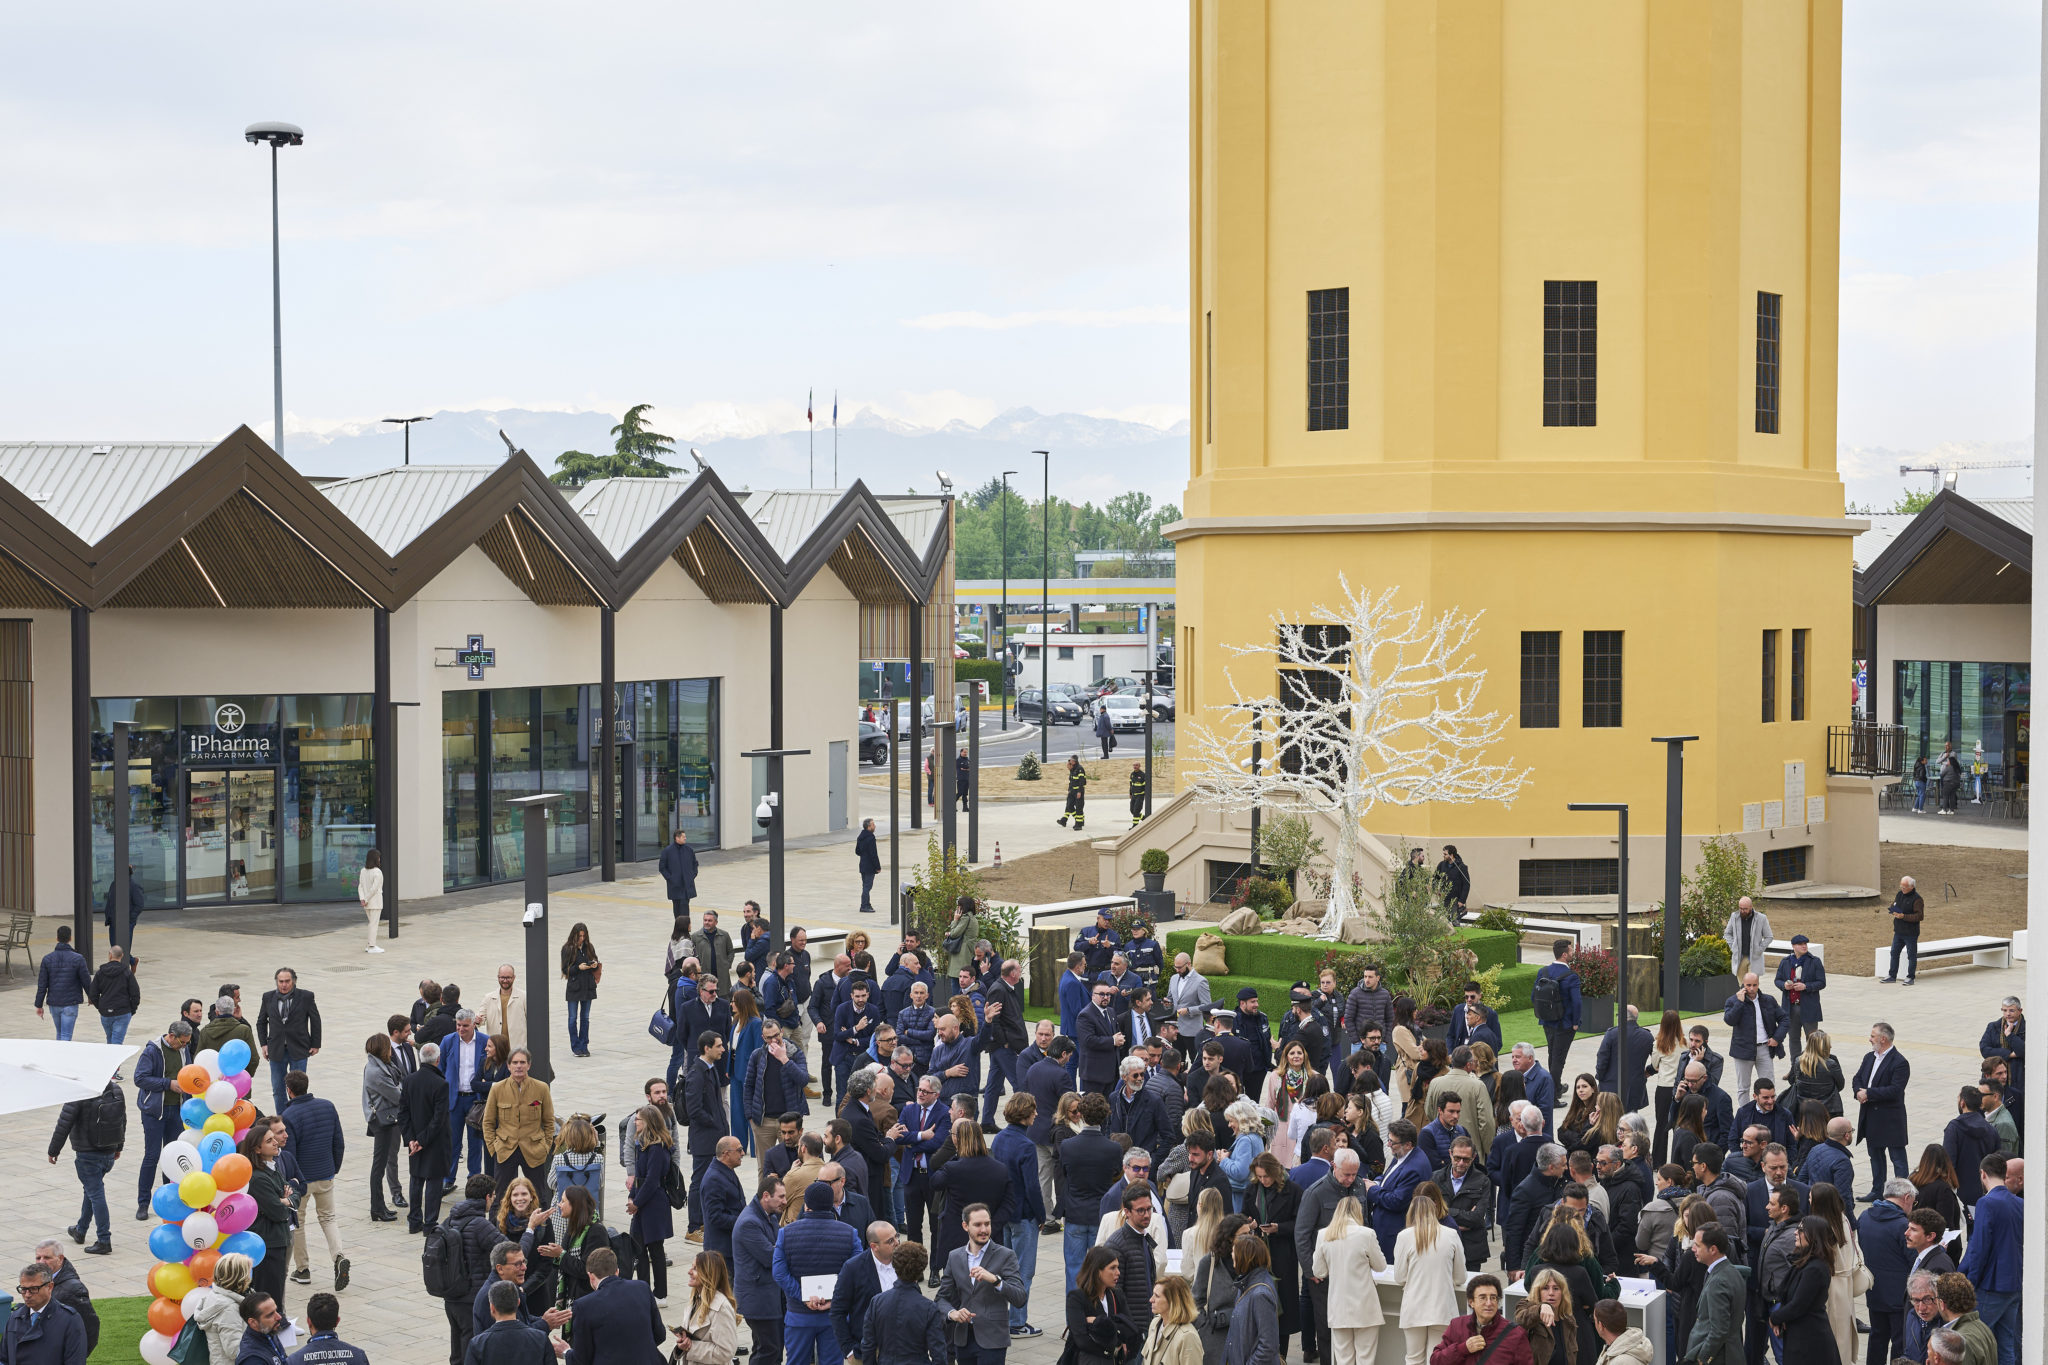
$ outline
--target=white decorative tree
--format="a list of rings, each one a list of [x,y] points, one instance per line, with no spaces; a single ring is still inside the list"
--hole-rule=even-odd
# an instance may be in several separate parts
[[[1511,803],[1529,777],[1528,770],[1485,761],[1485,750],[1499,740],[1508,722],[1501,714],[1476,709],[1486,672],[1470,656],[1478,620],[1454,609],[1427,621],[1420,606],[1396,608],[1392,588],[1375,596],[1356,591],[1340,574],[1341,605],[1335,610],[1317,605],[1305,621],[1275,614],[1272,644],[1223,646],[1233,658],[1268,660],[1274,690],[1241,690],[1226,665],[1223,684],[1230,698],[1213,727],[1200,715],[1184,723],[1193,797],[1208,805],[1239,810],[1258,805],[1324,812],[1338,825],[1328,910],[1317,936],[1334,940],[1357,909],[1352,882],[1362,823],[1377,805]],[[1256,738],[1268,746],[1258,772],[1251,771],[1250,753]]]

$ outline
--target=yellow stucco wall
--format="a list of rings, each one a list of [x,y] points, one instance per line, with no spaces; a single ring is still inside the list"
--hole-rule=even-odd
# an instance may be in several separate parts
[[[1516,806],[1403,812],[1371,826],[1433,839],[1572,839],[1594,833],[1567,800],[1629,800],[1639,832],[1661,829],[1665,769],[1651,734],[1699,733],[1687,767],[1688,833],[1742,829],[1743,804],[1780,798],[1786,761],[1805,761],[1807,793],[1825,795],[1825,726],[1847,722],[1852,541],[1834,463],[1839,191],[1840,0],[1725,0],[1700,7],[1651,1],[1193,0],[1191,32],[1191,468],[1177,540],[1183,708],[1220,700],[1223,643],[1270,640],[1269,616],[1336,601],[1338,573],[1436,609],[1485,610],[1479,643],[1492,708],[1517,710],[1520,631],[1562,631],[1561,726],[1510,730],[1498,754],[1535,768],[1536,781]],[[1599,282],[1599,414],[1592,427],[1543,426],[1543,282],[1554,279]],[[1307,430],[1307,292],[1350,289],[1349,427]],[[1624,725],[1590,730],[1580,723],[1581,631],[1624,631]],[[1782,294],[1780,429],[1754,430],[1757,291]],[[1780,629],[1777,722],[1761,721],[1761,631]],[[1791,631],[1809,629],[1806,720],[1789,720]]]

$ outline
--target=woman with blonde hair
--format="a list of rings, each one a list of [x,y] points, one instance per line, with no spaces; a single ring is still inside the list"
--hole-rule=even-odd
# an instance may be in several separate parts
[[[547,1220],[548,1213],[536,1187],[528,1177],[521,1175],[511,1181],[496,1208],[493,1221],[506,1240],[518,1241],[526,1231]]]
[[[1403,1287],[1400,1325],[1404,1335],[1406,1365],[1425,1365],[1432,1343],[1459,1313],[1455,1289],[1464,1281],[1462,1240],[1442,1225],[1448,1210],[1438,1185],[1424,1181],[1412,1197],[1405,1226],[1396,1240],[1392,1271],[1393,1282]]]
[[[1212,1225],[1205,1240],[1183,1240],[1184,1255],[1196,1256],[1192,1284],[1197,1312],[1196,1323],[1203,1346],[1203,1365],[1221,1365],[1226,1338],[1237,1295],[1237,1283],[1232,1257],[1236,1236],[1250,1221],[1239,1213],[1225,1213]],[[1212,1188],[1205,1190],[1201,1202],[1205,1209],[1211,1196],[1216,1196],[1220,1208],[1221,1193]]]
[[[1187,1280],[1177,1273],[1161,1276],[1154,1286],[1150,1303],[1153,1316],[1145,1340],[1142,1358],[1146,1365],[1203,1365],[1203,1342],[1194,1324],[1195,1302]]]
[[[666,1177],[674,1162],[673,1138],[662,1112],[650,1104],[639,1109],[627,1122],[632,1125],[636,1143],[633,1187],[628,1194],[629,1231],[638,1250],[633,1266],[621,1269],[651,1286],[658,1305],[664,1305],[668,1294],[665,1242],[673,1236],[672,1208],[666,1192]]]
[[[1243,1097],[1231,1101],[1225,1112],[1225,1118],[1234,1136],[1229,1152],[1225,1154],[1219,1149],[1217,1155],[1223,1174],[1230,1183],[1233,1203],[1241,1207],[1250,1178],[1253,1161],[1265,1152],[1266,1132],[1264,1118],[1259,1106]]]
[[[1378,1335],[1384,1322],[1374,1272],[1388,1268],[1376,1235],[1364,1222],[1360,1203],[1355,1198],[1340,1199],[1329,1226],[1316,1238],[1309,1273],[1323,1284],[1323,1302],[1331,1355],[1324,1365],[1374,1365]]]
[[[1563,1276],[1557,1270],[1546,1268],[1537,1272],[1530,1282],[1527,1297],[1515,1313],[1515,1322],[1527,1335],[1535,1365],[1578,1365],[1579,1327],[1570,1290]],[[1590,1305],[1585,1305],[1578,1312],[1590,1314]]]
[[[210,1284],[202,1289],[197,1300],[189,1300],[188,1319],[196,1325],[205,1338],[209,1360],[226,1364],[235,1361],[246,1326],[239,1312],[242,1300],[251,1290],[253,1265],[247,1254],[229,1253],[218,1257]]]
[[[1805,1048],[1792,1069],[1789,1099],[1799,1104],[1809,1100],[1819,1102],[1831,1117],[1843,1116],[1842,1098],[1846,1084],[1840,1062],[1832,1054],[1830,1036],[1820,1029],[1808,1032]]]
[[[574,1114],[562,1125],[549,1174],[551,1187],[558,1195],[566,1187],[581,1187],[590,1193],[600,1222],[604,1217],[605,1156],[602,1141],[593,1122],[586,1115]]]
[[[1578,1143],[1578,1148],[1596,1156],[1600,1146],[1617,1145],[1623,1116],[1620,1096],[1612,1092],[1601,1092],[1596,1096],[1588,1118],[1588,1125]]]
[[[1197,1257],[1207,1252],[1217,1228],[1225,1216],[1222,1194],[1212,1186],[1204,1189],[1196,1202],[1194,1217],[1181,1233],[1180,1241],[1190,1257]]]
[[[689,1268],[687,1279],[691,1302],[685,1326],[676,1336],[685,1365],[730,1365],[735,1358],[738,1340],[736,1302],[725,1258],[715,1251],[699,1252]]]
[[[754,1125],[747,1115],[745,1096],[745,1083],[751,1057],[764,1045],[764,1024],[754,992],[743,987],[733,990],[731,1001],[733,1020],[728,1056],[730,1081],[728,1087],[730,1122],[729,1131],[741,1141],[743,1154],[755,1154]]]

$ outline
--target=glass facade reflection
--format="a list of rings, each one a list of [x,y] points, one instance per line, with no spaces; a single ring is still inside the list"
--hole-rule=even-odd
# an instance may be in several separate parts
[[[1895,662],[1895,722],[1905,729],[1907,767],[1923,756],[1932,764],[1951,740],[1968,765],[1977,744],[1982,743],[1987,764],[1986,787],[2027,782],[2030,717],[2030,665],[2026,663],[1991,663],[1903,660]]]

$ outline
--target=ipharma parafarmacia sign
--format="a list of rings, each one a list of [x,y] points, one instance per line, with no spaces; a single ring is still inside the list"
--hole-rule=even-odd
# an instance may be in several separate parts
[[[210,724],[183,727],[185,762],[246,764],[252,766],[269,765],[277,762],[279,737],[277,725],[251,722],[240,703],[226,702],[215,708]]]

